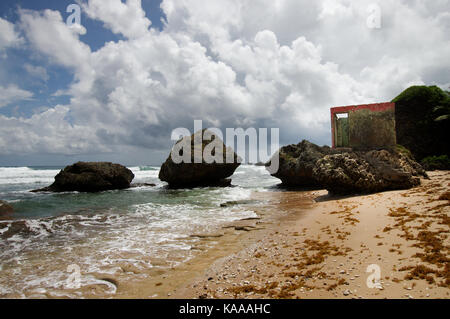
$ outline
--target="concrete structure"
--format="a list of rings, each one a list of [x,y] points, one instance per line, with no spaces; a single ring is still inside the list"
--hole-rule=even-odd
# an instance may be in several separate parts
[[[331,108],[332,142],[332,148],[351,148],[357,150],[363,150],[387,148],[392,147],[396,145],[395,114],[395,103],[377,103],[379,104],[360,105]]]

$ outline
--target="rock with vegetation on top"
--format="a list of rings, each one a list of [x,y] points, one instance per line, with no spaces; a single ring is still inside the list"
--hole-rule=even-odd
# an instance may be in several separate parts
[[[59,174],[55,177],[55,182],[48,187],[38,190],[33,191],[36,192],[69,192],[73,191],[84,192],[98,192],[110,190],[126,189],[129,188],[134,176],[131,170],[119,164],[115,164],[107,162],[80,162],[62,169]]]
[[[6,202],[0,200],[0,218],[5,217],[9,217],[12,213],[13,215],[14,211],[13,207]]]
[[[425,157],[446,155],[450,157],[450,143],[448,143],[448,137],[450,134],[450,92],[444,91],[436,86],[413,86],[407,89],[394,99],[395,105],[396,128],[397,142],[410,150],[414,157],[418,161],[422,161]]]
[[[326,155],[321,159],[317,161],[314,170],[314,176],[322,186],[332,193],[337,194],[372,193],[389,190],[404,189],[408,189],[420,185],[420,177],[427,177],[426,173],[420,165],[403,153],[396,150],[374,150],[366,152],[347,152],[339,154]]]
[[[185,137],[176,143],[173,150],[161,168],[159,175],[160,180],[167,182],[169,186],[174,188],[197,187],[205,187],[210,186],[225,187],[231,184],[229,177],[233,175],[235,171],[240,165],[241,160],[231,148],[227,148],[219,137],[213,135],[211,131],[206,130],[202,130],[189,137]],[[205,154],[210,154],[215,158],[214,161],[207,160],[201,155]],[[181,162],[178,158],[175,162],[172,158],[173,153],[185,158]],[[190,151],[190,157],[188,153],[183,154],[184,151]],[[227,162],[227,153],[230,158]]]
[[[445,155],[440,155],[442,156],[431,156],[424,158],[421,162],[421,164],[425,170],[429,171],[440,170],[450,170],[450,160],[449,156]]]
[[[316,187],[320,185],[313,174],[313,170],[317,161],[327,155],[338,152],[327,146],[321,147],[303,139],[303,141],[296,145],[289,145],[281,148],[275,156],[279,155],[279,168],[277,172],[271,172],[272,176],[280,179],[283,185],[291,187]],[[269,162],[267,166],[271,163]]]

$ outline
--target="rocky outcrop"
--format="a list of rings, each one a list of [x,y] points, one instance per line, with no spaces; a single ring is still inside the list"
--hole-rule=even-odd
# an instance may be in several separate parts
[[[350,149],[343,149],[333,150],[326,146],[320,147],[307,141],[303,141],[297,145],[284,146],[279,152],[280,163],[279,170],[271,175],[282,180],[283,185],[299,187],[311,187],[324,188],[336,194],[373,193],[388,190],[412,188],[420,184],[420,177],[427,177],[426,173],[421,166],[406,154],[396,150],[378,150],[354,152]]]
[[[1,218],[10,217],[14,212],[14,208],[6,202],[0,200],[0,220]]]
[[[225,146],[222,140],[215,136],[211,136],[211,131],[204,130],[189,137],[186,137],[178,141],[165,163],[161,167],[159,175],[160,180],[167,182],[169,186],[174,188],[195,187],[203,187],[210,186],[225,187],[231,185],[231,180],[227,177],[233,176],[234,172],[240,165],[240,159],[232,149]],[[216,160],[208,159],[204,159],[203,153],[211,154]],[[172,158],[172,153],[185,158],[182,160]],[[227,154],[229,154],[232,160],[226,161]]]
[[[296,145],[290,145],[283,147],[278,151],[279,159],[279,170],[271,175],[280,179],[285,186],[300,187],[313,187],[320,186],[320,184],[313,175],[313,170],[317,161],[325,156],[337,152],[326,146],[320,147],[308,141],[304,140],[302,142]],[[269,166],[270,162],[266,165]]]
[[[110,190],[125,189],[130,187],[130,184],[134,177],[132,171],[122,165],[105,162],[79,162],[65,168],[55,177],[55,181],[51,186],[41,189],[32,192],[68,192],[72,191],[85,192],[98,192]]]
[[[322,186],[332,193],[337,194],[372,193],[389,190],[404,189],[408,189],[420,185],[420,177],[428,177],[420,165],[404,155],[395,151],[379,150],[380,151],[358,152],[351,152],[339,154],[327,155],[316,162],[313,175]]]

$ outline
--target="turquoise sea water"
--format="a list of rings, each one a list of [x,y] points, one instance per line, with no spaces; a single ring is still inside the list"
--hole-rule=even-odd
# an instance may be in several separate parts
[[[240,166],[233,176],[233,187],[221,188],[204,188],[177,190],[170,190],[158,179],[159,167],[142,166],[130,168],[135,175],[134,183],[154,183],[157,187],[140,187],[127,190],[102,192],[97,194],[73,193],[52,194],[46,193],[31,194],[30,190],[50,185],[61,168],[55,167],[38,167],[0,168],[0,199],[8,202],[14,206],[13,220],[0,221],[0,297],[26,297],[44,291],[49,294],[63,291],[67,274],[67,265],[77,264],[84,272],[82,285],[89,285],[98,280],[90,273],[116,273],[124,264],[140,269],[154,268],[153,260],[163,260],[166,267],[172,267],[192,257],[192,246],[200,239],[190,236],[194,234],[213,232],[226,223],[257,216],[245,206],[219,207],[224,202],[248,199],[253,191],[262,192],[269,190],[280,182],[266,172],[264,167]],[[111,294],[115,293],[112,286]]]

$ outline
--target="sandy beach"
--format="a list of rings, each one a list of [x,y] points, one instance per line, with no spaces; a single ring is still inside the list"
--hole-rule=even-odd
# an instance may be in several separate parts
[[[223,236],[223,244],[199,257],[203,262],[204,270],[195,259],[190,265],[197,265],[195,272],[189,271],[190,276],[182,277],[183,270],[178,270],[180,281],[172,282],[168,296],[172,298],[379,298],[449,298],[450,276],[449,260],[450,252],[449,226],[450,172],[446,171],[429,172],[430,179],[423,179],[420,187],[408,190],[393,191],[364,196],[355,196],[342,198],[330,197],[326,191],[285,191],[256,194],[266,200],[269,204],[256,208],[260,215],[268,211],[279,210],[279,218],[259,224],[252,220],[253,225],[234,227],[233,235]]]

